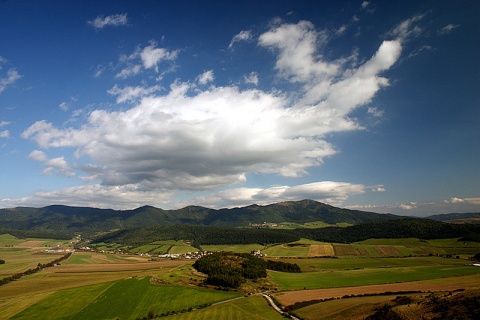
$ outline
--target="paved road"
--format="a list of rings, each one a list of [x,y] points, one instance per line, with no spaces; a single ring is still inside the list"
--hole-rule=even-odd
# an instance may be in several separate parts
[[[271,297],[266,294],[262,294],[267,300],[272,307],[278,312],[283,315],[287,315],[288,316],[292,319],[297,320],[301,320],[281,310],[275,303]]]

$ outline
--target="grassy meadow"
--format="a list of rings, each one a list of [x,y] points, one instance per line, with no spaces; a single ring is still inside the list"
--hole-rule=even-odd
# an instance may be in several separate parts
[[[120,244],[100,244],[96,249],[104,252],[77,251],[59,266],[49,268],[0,287],[0,319],[124,319],[144,318],[149,315],[162,315],[169,319],[279,319],[284,318],[272,309],[263,297],[255,294],[268,288],[277,294],[284,292],[298,292],[299,302],[305,292],[371,285],[382,285],[400,283],[410,284],[429,281],[436,289],[447,283],[456,283],[463,286],[480,287],[480,268],[467,265],[472,262],[466,259],[480,251],[480,244],[460,242],[455,239],[424,240],[414,239],[374,239],[348,244],[326,243],[302,239],[296,242],[267,246],[253,245],[205,246],[203,250],[218,251],[249,252],[259,250],[268,258],[298,264],[303,272],[297,274],[268,271],[268,277],[262,281],[245,283],[238,291],[215,290],[201,286],[204,276],[192,268],[193,261],[182,259],[171,260],[151,257],[165,253],[185,253],[198,250],[185,241],[160,241],[128,250],[138,255],[110,253],[125,247]],[[38,264],[51,261],[62,255],[43,252],[46,248],[69,245],[48,239],[18,239],[9,235],[0,235],[0,259],[7,261],[0,268],[0,278],[16,272],[22,272]],[[387,297],[380,296],[335,300],[319,303],[295,311],[306,319],[314,319],[313,314],[327,314],[327,310],[338,310],[331,317],[342,317],[351,312],[360,312],[365,304],[383,302]],[[463,284],[459,279],[467,279]]]

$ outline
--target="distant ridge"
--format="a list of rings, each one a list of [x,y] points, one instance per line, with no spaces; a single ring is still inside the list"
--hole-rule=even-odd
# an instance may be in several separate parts
[[[131,210],[100,209],[89,207],[76,207],[60,205],[53,205],[40,208],[21,207],[6,209],[0,209],[0,228],[26,230],[48,231],[68,233],[79,232],[95,233],[127,228],[182,224],[208,226],[246,227],[252,224],[292,222],[300,224],[319,221],[329,224],[345,223],[353,225],[399,219],[400,216],[339,208],[315,201],[306,199],[299,201],[290,201],[261,206],[256,204],[243,207],[216,209],[212,209],[199,206],[188,206],[181,209],[171,210],[166,210],[150,206],[144,206]]]
[[[298,201],[289,201],[266,205],[259,205],[255,204],[243,207],[214,209],[198,206],[188,206],[181,209],[167,210],[150,206],[144,206],[131,210],[100,209],[89,207],[76,207],[61,205],[53,205],[40,208],[23,207],[0,209],[0,229],[29,230],[39,232],[51,232],[69,234],[76,232],[81,232],[85,234],[94,234],[107,232],[113,230],[146,227],[178,225],[216,226],[223,227],[247,227],[253,224],[274,223],[288,223],[301,224],[312,222],[322,222],[329,225],[342,223],[350,225],[358,225],[396,220],[406,217],[390,214],[382,214],[371,212],[339,208],[312,200],[307,199]],[[456,220],[464,223],[471,219],[480,218],[480,213],[473,213],[463,214],[453,213],[428,217],[429,220],[446,221]]]
[[[443,222],[460,223],[480,223],[480,213],[478,212],[476,213],[459,213],[441,214],[429,216],[428,218],[434,220]]]

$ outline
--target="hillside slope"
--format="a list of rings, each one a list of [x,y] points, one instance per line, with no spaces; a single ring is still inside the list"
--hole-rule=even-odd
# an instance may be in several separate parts
[[[345,222],[353,225],[398,219],[399,216],[339,208],[311,200],[301,200],[303,201],[285,202],[263,206],[255,205],[229,209],[212,209],[196,206],[190,206],[176,210],[165,210],[150,206],[146,206],[131,210],[100,209],[88,207],[73,207],[56,205],[39,208],[32,208],[20,207],[9,209],[0,209],[0,228],[9,229],[32,230],[62,232],[72,232],[94,233],[120,229],[148,226],[173,225],[184,224],[210,226],[228,226],[237,227],[248,226],[253,223],[261,223],[266,222],[273,223],[288,222],[301,223],[320,221],[330,224]]]

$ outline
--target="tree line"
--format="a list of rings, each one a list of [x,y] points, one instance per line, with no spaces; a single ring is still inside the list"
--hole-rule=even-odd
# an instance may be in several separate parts
[[[0,286],[3,285],[7,284],[13,281],[15,281],[25,276],[33,274],[38,272],[46,268],[55,266],[57,264],[69,258],[72,254],[71,252],[70,252],[65,255],[46,264],[38,263],[37,267],[33,268],[34,269],[29,269],[21,273],[17,273],[11,276],[6,277],[2,279],[0,279]]]
[[[194,247],[201,248],[202,245],[247,244],[264,244],[287,243],[297,241],[302,238],[326,242],[341,243],[347,243],[360,241],[372,238],[417,238],[421,239],[452,238],[477,239],[480,234],[480,225],[468,224],[451,224],[425,219],[413,218],[357,225],[346,227],[331,227],[311,229],[306,227],[293,230],[220,227],[185,225],[164,226],[156,227],[143,227],[131,229],[120,230],[95,239],[93,243],[105,242],[110,243],[118,243],[133,246],[138,246],[161,240],[191,240]]]

